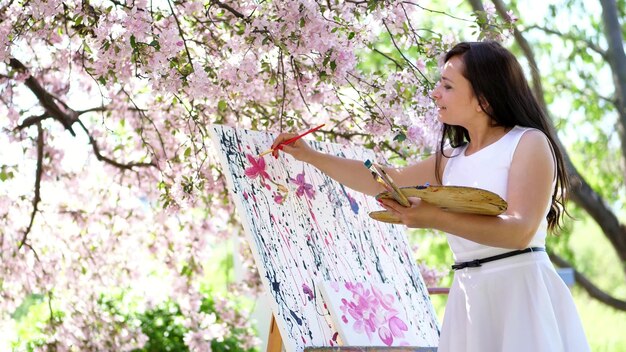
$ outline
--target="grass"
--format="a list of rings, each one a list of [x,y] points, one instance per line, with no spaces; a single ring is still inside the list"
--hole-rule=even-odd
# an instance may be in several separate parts
[[[609,352],[626,351],[626,334],[623,333],[626,331],[626,312],[616,310],[596,300],[591,298],[580,287],[573,290],[574,299],[586,333],[592,351],[597,352]]]
[[[587,217],[580,220],[570,240],[570,244],[581,271],[597,285],[619,299],[626,300],[626,278],[618,257],[609,242],[595,223]],[[592,351],[597,352],[612,351],[626,351],[626,312],[617,310],[602,303],[592,298],[580,287],[575,287],[572,292]]]

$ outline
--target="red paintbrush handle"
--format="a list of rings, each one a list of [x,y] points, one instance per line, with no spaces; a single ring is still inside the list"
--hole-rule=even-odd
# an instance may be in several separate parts
[[[283,145],[287,145],[292,143],[308,134],[316,131],[325,125],[326,124],[322,124],[299,135],[287,140],[280,143],[274,150],[281,150]]]

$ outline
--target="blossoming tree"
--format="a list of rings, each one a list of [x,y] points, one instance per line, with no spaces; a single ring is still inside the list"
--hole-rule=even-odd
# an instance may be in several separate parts
[[[203,294],[198,280],[204,276],[202,264],[209,260],[211,245],[237,233],[237,221],[209,142],[206,127],[216,123],[270,131],[299,130],[325,122],[327,128],[318,132],[332,141],[360,143],[374,148],[388,157],[412,158],[433,143],[437,127],[428,95],[439,54],[452,40],[421,24],[421,19],[437,13],[411,1],[227,0],[182,1],[110,0],[4,0],[0,2],[0,115],[2,166],[0,176],[0,323],[6,325],[28,294],[41,294],[47,303],[49,319],[42,329],[44,348],[63,350],[132,350],[147,342],[138,323],[112,312],[106,301],[117,300],[138,311],[170,299],[179,307],[186,327],[185,343],[190,349],[207,350],[212,341],[226,338],[232,326],[247,328],[249,323],[234,314],[224,300],[215,305],[222,319],[201,310]],[[476,21],[494,20],[490,12]],[[244,347],[255,344],[251,334]]]

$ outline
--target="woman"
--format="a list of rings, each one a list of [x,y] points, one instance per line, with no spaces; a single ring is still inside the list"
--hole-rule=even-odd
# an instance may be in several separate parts
[[[436,229],[446,232],[455,260],[455,274],[449,297],[440,337],[439,351],[589,351],[588,345],[570,293],[555,271],[544,249],[546,233],[558,227],[564,212],[563,204],[567,181],[562,155],[548,126],[547,118],[532,94],[519,63],[511,53],[495,42],[459,43],[445,55],[441,78],[432,95],[438,107],[439,119],[444,125],[439,149],[434,156],[402,169],[386,170],[399,186],[412,186],[426,183],[477,187],[495,192],[508,202],[506,213],[496,217],[447,212],[418,199],[411,199],[412,206],[404,208],[392,200],[382,200],[383,207],[397,215],[407,227]],[[303,140],[281,148],[297,159],[311,164],[341,183],[363,193],[374,195],[383,191],[360,161],[343,159],[313,151]],[[273,147],[294,135],[282,133],[275,141]]]

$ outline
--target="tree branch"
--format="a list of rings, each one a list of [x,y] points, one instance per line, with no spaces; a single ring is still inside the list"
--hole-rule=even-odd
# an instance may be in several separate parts
[[[311,109],[304,96],[304,94],[300,85],[301,74],[298,67],[297,63],[295,61],[294,57],[290,55],[290,62],[296,83],[299,94],[309,113],[311,113]]]
[[[219,7],[228,11],[238,18],[243,19],[246,17],[241,13],[236,10],[230,6],[218,0],[213,0],[209,3],[217,5]]]
[[[586,39],[576,37],[570,33],[563,33],[559,31],[545,27],[536,25],[532,25],[525,28],[524,32],[531,29],[537,29],[549,34],[552,34],[564,38],[568,39],[575,42],[578,41],[583,43],[589,48],[601,56],[604,60],[608,61],[607,51],[605,50],[595,43],[589,40],[584,40]]]
[[[76,111],[77,115],[80,116],[86,113],[93,112],[103,112],[108,110],[109,109],[105,106],[99,106],[101,107],[96,107],[83,110],[80,110]]]
[[[48,114],[44,113],[44,114],[36,116],[32,116],[25,118],[23,122],[14,129],[18,130],[21,130],[29,127],[36,124],[40,124],[43,120],[53,117]]]
[[[146,163],[142,162],[121,163],[117,161],[102,155],[99,148],[97,143],[81,120],[79,118],[77,121],[89,138],[90,143],[92,146],[95,155],[98,160],[104,162],[121,169],[126,170],[131,170],[136,167],[154,167],[157,165],[153,162]]]
[[[78,122],[89,138],[91,144],[94,152],[98,160],[105,162],[121,169],[132,169],[135,167],[141,167],[156,166],[154,162],[146,163],[141,162],[121,163],[102,155],[97,143],[83,123],[79,120],[79,116],[86,113],[96,111],[105,111],[106,107],[102,106],[79,111],[75,111],[59,98],[54,96],[43,88],[33,76],[29,75],[25,82],[26,86],[35,94],[42,106],[47,111],[43,114],[38,116],[32,116],[25,119],[16,129],[21,130],[37,123],[38,130],[42,131],[40,122],[48,118],[52,118],[58,121],[75,136],[76,135],[71,126],[73,123]],[[39,200],[39,194],[40,174],[36,184],[35,209],[31,218],[31,223],[20,245],[22,246],[31,227]],[[27,69],[18,59],[10,58],[10,66],[19,72],[26,73]],[[43,153],[38,154],[38,169],[39,171],[41,162],[39,158],[43,159]],[[43,151],[43,132],[40,131],[41,145]],[[58,101],[68,112],[63,111],[57,104]]]
[[[412,5],[417,7],[425,11],[437,14],[439,14],[452,18],[456,20],[467,22],[473,22],[473,20],[469,19],[460,18],[450,14],[444,11],[434,10],[424,7],[415,2],[407,1],[403,1],[402,4]]]
[[[44,132],[40,122],[37,122],[37,128],[38,132],[37,141],[37,158],[36,171],[34,196],[32,202],[33,206],[33,210],[32,210],[29,224],[23,235],[19,245],[18,244],[18,249],[21,249],[26,242],[28,236],[33,226],[35,217],[38,211],[38,205],[41,200],[40,193],[42,172],[44,140]]]
[[[192,71],[194,70],[192,62],[192,57],[188,48],[184,34],[178,18],[175,12],[170,0],[167,0],[169,6],[173,17],[175,21],[185,49],[188,60],[190,66]]]
[[[392,43],[398,52],[402,57],[408,64],[412,69],[413,70],[411,70],[418,80],[421,79],[415,75],[415,71],[417,71],[424,81],[421,83],[425,83],[427,84],[431,87],[434,85],[415,64],[412,63],[410,59],[408,59],[402,50],[401,50],[396,42],[392,33],[384,20],[382,22],[387,31],[390,36]]]
[[[74,136],[76,135],[71,126],[76,121],[78,117],[75,111],[66,107],[67,112],[63,111],[57,104],[58,99],[51,94],[41,86],[37,80],[33,76],[29,74],[28,78],[25,81],[25,85],[32,91],[39,101],[41,105],[45,110],[46,114],[58,121]],[[23,73],[28,73],[28,69],[18,60],[12,57],[9,61],[9,65],[18,72]]]
[[[108,0],[112,3],[117,6],[119,6],[127,9],[131,9],[134,8],[125,4],[123,4],[119,1],[113,0]]]
[[[125,89],[120,90],[126,95],[129,100],[133,105],[141,117],[147,120],[151,124],[155,131],[158,137],[162,152],[166,159],[168,158],[167,154],[167,150],[163,139],[160,132],[157,127],[153,120],[148,117],[145,113],[146,109],[141,109],[136,103],[131,96]],[[140,133],[141,139],[152,151],[153,155],[157,156],[159,155],[154,147],[150,143],[145,140],[143,136],[143,132]],[[141,130],[143,131],[143,125]]]
[[[332,136],[333,137],[339,137],[351,141],[355,137],[359,137],[364,138],[371,137],[371,134],[354,132],[355,133],[343,132],[345,133],[338,132],[335,130],[331,130],[327,131],[323,130],[319,130],[318,133]],[[408,155],[395,148],[386,140],[379,143],[382,148],[388,150],[392,152],[400,158],[404,160],[408,159]]]
[[[393,62],[398,70],[401,70],[403,66],[396,60],[387,54],[383,52],[376,48],[371,49],[376,53],[381,55],[387,59]]]
[[[284,109],[285,105],[286,95],[286,87],[285,78],[286,74],[284,64],[284,54],[282,48],[279,48],[279,56],[277,65],[277,69],[280,74],[282,83],[282,96],[280,109],[279,120],[279,125],[282,133],[283,125]]]
[[[601,196],[593,190],[583,177],[579,174],[568,159],[568,166],[572,191],[570,195],[570,199],[583,208],[594,220],[599,226],[616,251],[622,263],[622,269],[625,271],[626,255],[623,251],[626,250],[626,228],[608,206]]]
[[[622,311],[626,311],[626,301],[618,299],[608,294],[599,288],[590,281],[586,276],[574,269],[574,275],[576,282],[580,284],[583,289],[592,297],[614,308]],[[553,263],[560,267],[571,267],[573,266],[564,259],[557,255],[553,253],[549,253],[549,256]]]

